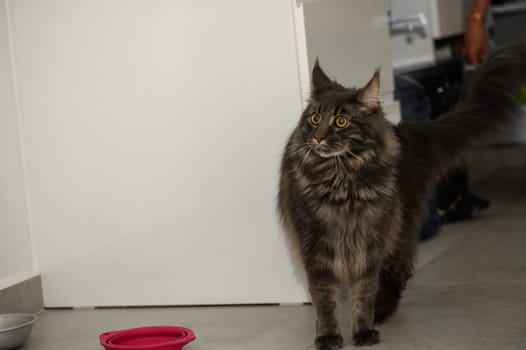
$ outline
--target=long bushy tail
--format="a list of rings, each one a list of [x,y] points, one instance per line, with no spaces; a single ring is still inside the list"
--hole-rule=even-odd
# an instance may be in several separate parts
[[[424,127],[410,123],[400,125],[402,133],[416,141],[415,137],[430,148],[426,153],[431,152],[442,173],[455,163],[472,145],[498,134],[518,121],[521,117],[519,99],[521,88],[526,87],[526,45],[513,44],[500,47],[492,52],[481,66],[477,68],[470,80],[460,100],[450,112],[433,122],[429,123]]]

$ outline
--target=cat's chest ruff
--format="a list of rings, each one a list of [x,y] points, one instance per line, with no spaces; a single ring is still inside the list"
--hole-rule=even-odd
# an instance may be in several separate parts
[[[318,220],[324,223],[326,227],[330,228],[332,232],[338,235],[334,240],[342,244],[351,240],[353,235],[357,232],[366,231],[369,226],[375,223],[382,215],[382,207],[375,203],[366,203],[357,199],[349,199],[348,201],[339,203],[328,201],[320,201],[313,205],[314,213]]]
[[[297,182],[302,193],[306,195],[314,200],[318,199],[324,201],[330,201],[336,203],[341,203],[351,199],[354,186],[356,185],[354,179],[347,175],[332,169],[324,173],[318,174],[305,173],[300,171],[297,175]]]
[[[375,201],[383,195],[382,186],[373,185],[357,178],[346,176],[327,176],[316,179],[310,179],[304,176],[300,175],[298,179],[298,183],[303,193],[313,201],[322,204],[327,204],[332,207],[337,206],[345,206],[351,203],[363,203]]]

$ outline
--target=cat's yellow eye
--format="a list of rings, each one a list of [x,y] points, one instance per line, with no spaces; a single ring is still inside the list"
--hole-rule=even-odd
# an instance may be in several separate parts
[[[319,125],[321,121],[321,116],[319,114],[315,113],[311,116],[310,120],[313,125]]]
[[[344,116],[337,116],[335,122],[336,126],[340,128],[343,128],[347,126],[349,122],[348,118]]]

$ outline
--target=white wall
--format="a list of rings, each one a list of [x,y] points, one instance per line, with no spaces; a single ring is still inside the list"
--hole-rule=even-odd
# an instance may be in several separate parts
[[[32,250],[24,174],[19,125],[17,110],[16,97],[7,20],[5,1],[0,1],[0,163],[1,167],[0,176],[0,290],[20,282],[36,274],[36,268]]]
[[[280,0],[251,1],[241,0],[219,1],[124,0],[20,0],[10,1],[16,62],[34,220],[34,238],[43,280],[45,304],[51,306],[128,305],[286,302],[304,301],[307,295],[294,275],[275,215],[275,199],[280,154],[287,137],[300,115],[301,104],[291,2]]]

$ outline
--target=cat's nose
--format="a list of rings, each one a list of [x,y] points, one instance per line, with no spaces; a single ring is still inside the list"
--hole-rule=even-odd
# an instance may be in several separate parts
[[[316,135],[315,137],[314,135],[314,139],[317,143],[321,143],[325,138],[324,136],[320,136]]]

